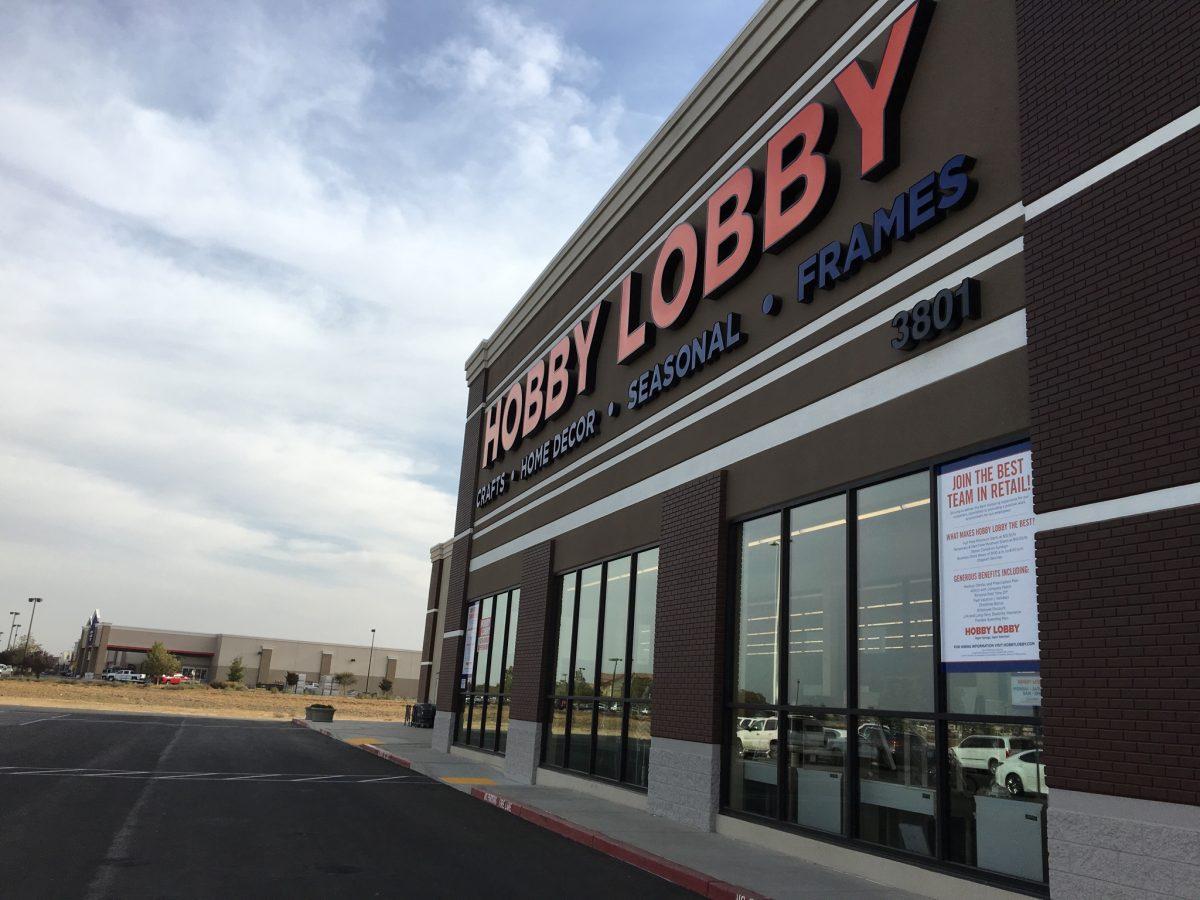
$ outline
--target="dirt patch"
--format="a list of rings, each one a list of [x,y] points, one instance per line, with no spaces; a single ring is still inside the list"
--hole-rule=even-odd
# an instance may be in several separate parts
[[[91,710],[155,712],[181,714],[276,719],[303,717],[305,707],[311,703],[326,703],[335,707],[338,718],[390,721],[403,721],[405,705],[415,702],[411,699],[380,699],[283,694],[259,689],[237,690],[216,690],[205,685],[141,686],[95,682],[50,680],[30,681],[1,678],[0,683],[0,705],[10,705]]]

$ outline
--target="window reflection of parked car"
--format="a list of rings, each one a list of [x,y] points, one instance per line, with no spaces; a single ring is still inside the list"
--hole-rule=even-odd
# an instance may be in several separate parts
[[[1012,796],[1017,797],[1025,793],[1035,793],[1046,794],[1044,765],[1040,758],[1041,750],[1027,750],[1013,755],[995,769],[994,775],[996,783],[1003,785]]]
[[[963,768],[994,773],[1005,760],[1020,752],[1035,749],[1036,743],[1033,738],[1025,737],[997,735],[973,735],[966,738],[951,751]]]
[[[824,748],[827,743],[827,737],[826,730],[819,720],[810,716],[790,716],[789,721],[789,727],[788,742],[789,750],[818,750]]]
[[[776,717],[750,717],[739,721],[739,726],[734,743],[734,750],[737,756],[744,758],[749,756],[762,755],[774,758],[777,746],[777,733],[778,721]]]

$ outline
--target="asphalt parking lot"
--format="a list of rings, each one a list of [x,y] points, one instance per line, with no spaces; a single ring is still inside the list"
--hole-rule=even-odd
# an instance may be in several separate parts
[[[666,882],[499,811],[446,786],[315,733],[281,722],[0,708],[0,896],[111,898],[146,897],[285,896],[560,897],[682,897],[691,895]]]

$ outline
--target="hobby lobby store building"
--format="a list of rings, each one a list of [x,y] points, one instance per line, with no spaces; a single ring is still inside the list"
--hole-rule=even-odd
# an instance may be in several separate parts
[[[466,365],[469,391],[455,535],[435,550],[421,690],[437,702],[435,747],[485,757],[519,780],[576,785],[674,820],[942,897],[999,890],[1077,897],[1200,894],[1200,413],[1198,407],[1200,149],[1200,28],[1192,4],[943,0],[766,2]]]

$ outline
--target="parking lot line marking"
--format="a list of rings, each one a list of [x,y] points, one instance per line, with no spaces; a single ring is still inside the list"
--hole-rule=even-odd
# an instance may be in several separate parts
[[[183,780],[213,782],[251,782],[281,784],[310,783],[333,784],[359,784],[401,782],[433,783],[418,775],[410,774],[380,777],[340,773],[336,774],[312,775],[301,773],[272,773],[204,772],[184,773],[171,771],[94,769],[81,767],[71,768],[44,768],[24,766],[0,766],[0,779],[7,776],[42,775],[69,778],[110,778],[119,780],[176,781]]]
[[[444,783],[453,784],[482,785],[495,785],[496,783],[493,779],[486,777],[446,777],[441,779]]]
[[[62,714],[62,715],[47,717],[20,723],[20,727],[59,719],[67,718],[70,714]]]
[[[17,775],[52,774],[60,774],[83,771],[78,768],[63,768],[61,769],[35,769],[24,771],[6,772],[5,774],[16,776]]]

